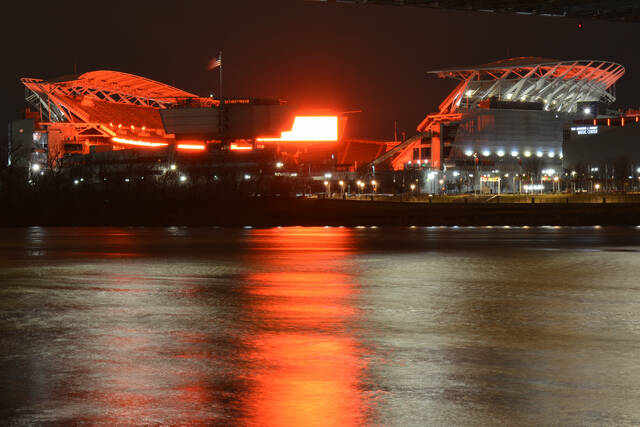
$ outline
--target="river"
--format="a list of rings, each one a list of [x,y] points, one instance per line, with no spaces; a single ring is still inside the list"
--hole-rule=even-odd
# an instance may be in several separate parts
[[[295,425],[640,425],[640,227],[553,227],[243,228],[31,228],[0,229],[0,413],[4,425],[50,424]]]

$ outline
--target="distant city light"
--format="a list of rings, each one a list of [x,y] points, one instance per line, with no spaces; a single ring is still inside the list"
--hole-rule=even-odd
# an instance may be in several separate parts
[[[181,182],[185,182],[187,179],[187,177],[183,175],[181,176],[179,177],[181,178],[179,178]]]
[[[32,169],[35,173],[36,172],[40,171],[41,167],[40,164],[36,163],[32,165]]]
[[[248,180],[252,177],[248,174],[245,174],[244,177],[245,180]]]

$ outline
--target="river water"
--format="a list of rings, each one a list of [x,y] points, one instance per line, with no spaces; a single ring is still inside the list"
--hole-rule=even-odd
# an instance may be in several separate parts
[[[640,228],[454,228],[312,228],[234,229],[198,228],[44,228],[0,229],[0,419],[3,425],[65,424],[304,425],[640,425]]]

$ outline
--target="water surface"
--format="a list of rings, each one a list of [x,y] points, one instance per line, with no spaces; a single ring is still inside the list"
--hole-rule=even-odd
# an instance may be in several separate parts
[[[0,229],[0,416],[4,424],[65,424],[386,425],[554,425],[640,425],[640,228],[300,228],[248,229],[184,228],[44,228]]]

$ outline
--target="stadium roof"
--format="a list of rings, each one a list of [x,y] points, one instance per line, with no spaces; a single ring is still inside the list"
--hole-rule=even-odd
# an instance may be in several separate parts
[[[175,103],[177,98],[193,98],[198,96],[166,84],[132,74],[107,70],[100,70],[73,76],[67,76],[49,80],[26,78],[21,79],[22,83],[31,90],[62,94],[69,96],[80,96],[91,95],[99,99],[110,102],[156,107],[163,107],[168,104]]]
[[[554,59],[535,57],[518,57],[514,58],[505,59],[475,66],[457,67],[444,70],[431,71],[428,73],[443,73],[456,71],[477,70],[475,71],[484,70],[491,70],[515,68],[535,66],[549,64],[555,64],[562,61],[559,61]]]
[[[501,13],[506,13],[573,18],[578,19],[597,19],[630,22],[640,22],[640,3],[636,0],[540,0],[533,1],[529,0],[525,1],[511,0],[441,0],[437,1],[431,0],[338,0],[342,3],[390,5],[399,6],[412,6],[445,9],[466,10]],[[339,2],[335,0],[307,0],[322,2]]]
[[[459,108],[472,108],[491,98],[515,102],[538,102],[543,104],[546,111],[575,112],[579,102],[592,101],[601,101],[609,103],[615,102],[615,94],[612,88],[615,82],[626,72],[622,65],[612,62],[597,60],[582,60],[560,61],[545,58],[531,57],[520,57],[502,60],[477,66],[453,68],[445,70],[434,71],[439,77],[460,80],[459,86],[440,104],[440,114],[455,114]]]

